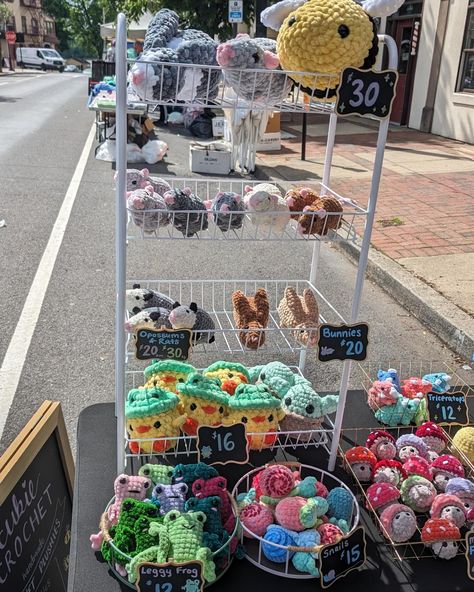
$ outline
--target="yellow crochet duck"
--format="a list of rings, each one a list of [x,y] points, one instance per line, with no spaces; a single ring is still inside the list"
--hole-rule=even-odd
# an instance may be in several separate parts
[[[354,0],[283,0],[262,11],[261,20],[263,24],[279,32],[277,39],[277,50],[281,66],[284,70],[326,74],[330,76],[292,75],[292,79],[311,95],[320,98],[331,98],[335,96],[340,74],[344,68],[351,66],[363,69],[369,69],[374,65],[378,50],[378,41],[374,17],[387,16],[396,12],[405,0],[364,0],[360,5]]]
[[[209,378],[218,378],[221,382],[221,389],[230,395],[234,395],[236,388],[241,384],[246,384],[250,382],[250,376],[248,370],[241,364],[236,362],[218,361],[203,370],[203,375]]]
[[[178,396],[161,388],[148,388],[132,389],[128,394],[125,409],[126,425],[128,436],[132,440],[129,444],[130,451],[135,454],[140,452],[149,453],[161,453],[172,448],[176,445],[176,439],[180,434],[180,428],[186,420],[186,415],[182,415]]]
[[[174,393],[178,395],[177,384],[184,383],[189,375],[197,370],[191,365],[183,362],[172,360],[162,360],[151,363],[144,371],[145,379],[146,380],[145,387],[148,388],[158,387]]]

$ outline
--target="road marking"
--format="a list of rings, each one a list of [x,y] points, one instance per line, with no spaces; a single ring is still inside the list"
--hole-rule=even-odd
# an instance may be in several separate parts
[[[10,85],[22,82],[29,81],[35,79],[39,77],[46,77],[51,75],[49,74],[35,74],[37,75],[32,75],[28,77],[24,78],[15,79],[11,81],[5,82],[0,83],[0,86],[6,85]]]
[[[89,133],[63,201],[25,302],[23,309],[4,358],[0,371],[0,438],[2,437],[9,411],[17,389],[33,334],[38,321],[44,299],[78,191],[85,169],[95,135],[95,124],[93,124]]]

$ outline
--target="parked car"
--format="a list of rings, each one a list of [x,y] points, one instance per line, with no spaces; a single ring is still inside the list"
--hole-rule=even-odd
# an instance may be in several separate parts
[[[68,64],[70,65],[66,65],[64,69],[64,72],[80,72],[80,70],[76,65]]]
[[[65,61],[56,50],[49,48],[16,47],[16,58],[17,62],[20,67],[29,67],[38,68],[44,71],[49,69],[58,70],[63,73],[65,66]]]

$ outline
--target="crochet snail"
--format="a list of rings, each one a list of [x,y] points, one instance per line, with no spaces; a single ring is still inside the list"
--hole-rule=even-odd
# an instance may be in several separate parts
[[[292,78],[306,92],[318,98],[331,98],[335,96],[340,74],[344,68],[351,66],[369,70],[374,65],[378,51],[378,41],[374,17],[389,16],[398,10],[405,0],[366,0],[360,4],[352,0],[284,0],[264,10],[261,15],[261,20],[264,25],[278,31],[277,50],[281,65],[286,70],[301,72],[303,74],[292,74]],[[303,73],[326,74],[317,77]]]

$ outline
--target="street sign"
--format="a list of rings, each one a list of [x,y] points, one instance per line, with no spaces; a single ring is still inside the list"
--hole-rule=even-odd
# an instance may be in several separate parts
[[[204,588],[203,566],[201,562],[195,561],[194,562],[172,563],[159,564],[148,562],[140,563],[137,567],[137,576],[136,589],[140,592],[175,592],[188,591],[202,592]]]
[[[319,568],[322,588],[327,589],[339,579],[346,576],[352,570],[357,569],[363,566],[366,560],[366,542],[364,529],[361,525],[353,531],[350,535],[341,539],[336,543],[330,544],[323,546],[319,553]]]
[[[229,17],[228,19],[230,23],[243,23],[243,0],[229,0]]]
[[[6,39],[9,45],[14,45],[16,41],[16,33],[13,31],[6,31],[5,36]]]
[[[225,464],[229,463],[244,464],[248,462],[249,457],[245,426],[242,422],[229,426],[199,426],[197,433],[197,439],[198,461],[210,464]]]
[[[441,394],[435,392],[431,392],[427,394],[428,409],[430,420],[440,425],[469,425],[469,414],[464,393],[460,392],[453,392]]]
[[[164,328],[160,330],[139,329],[136,334],[136,355],[137,359],[146,360],[150,359],[173,360],[187,360],[190,354],[192,330],[186,329],[173,330]]]
[[[343,360],[349,359],[350,360],[360,361],[365,360],[367,356],[368,338],[368,332],[369,326],[365,323],[351,325],[337,325],[321,324],[319,330],[318,353],[319,360],[323,362],[336,359]]]

